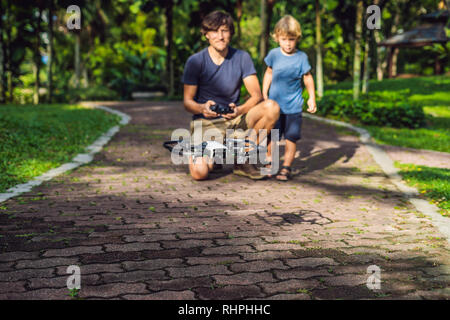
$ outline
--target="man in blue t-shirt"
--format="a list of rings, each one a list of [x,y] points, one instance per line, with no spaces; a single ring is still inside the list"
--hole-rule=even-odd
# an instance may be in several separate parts
[[[258,135],[260,129],[265,129],[267,134],[272,129],[278,119],[280,110],[278,104],[272,100],[263,100],[259,83],[253,63],[248,53],[228,46],[234,31],[233,20],[229,14],[218,11],[214,11],[206,16],[202,22],[201,31],[208,41],[209,46],[188,58],[185,67],[183,76],[184,90],[184,105],[186,110],[194,114],[190,132],[195,134],[194,130],[200,122],[204,134],[207,129],[217,129],[225,137],[226,129],[253,129],[255,142],[263,141]],[[202,180],[207,178],[209,173],[213,168],[212,159],[202,158],[190,159],[189,166],[191,176],[196,180]],[[235,165],[234,173],[248,177],[255,180],[265,178],[255,166],[247,163],[245,164]],[[234,112],[230,114],[219,115],[209,108],[216,104],[231,106]],[[242,82],[251,97],[243,104],[238,106]]]

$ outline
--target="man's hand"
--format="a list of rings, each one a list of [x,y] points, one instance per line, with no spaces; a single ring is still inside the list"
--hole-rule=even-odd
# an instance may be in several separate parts
[[[234,119],[235,118],[241,114],[241,112],[240,108],[235,105],[234,103],[230,103],[229,105],[231,109],[232,108],[234,112],[232,113],[226,114],[222,114],[222,118],[223,117],[228,120]]]
[[[307,102],[308,107],[307,111],[311,113],[315,113],[317,111],[316,102],[314,98],[310,97]]]
[[[210,107],[216,104],[214,101],[210,100],[209,99],[206,103],[202,104],[203,110],[202,109],[202,114],[203,114],[205,118],[214,118],[219,116],[219,114],[215,113],[216,112],[210,110]]]

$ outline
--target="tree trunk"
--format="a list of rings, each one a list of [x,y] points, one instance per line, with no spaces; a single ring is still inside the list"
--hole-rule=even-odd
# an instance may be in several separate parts
[[[323,81],[323,66],[321,46],[321,21],[320,12],[321,14],[320,6],[320,2],[321,1],[317,0],[315,1],[316,11],[316,71],[317,91],[318,97],[321,98],[323,97],[324,84]]]
[[[38,15],[35,28],[35,53],[34,51],[35,64],[34,68],[35,74],[35,87],[33,99],[34,104],[39,104],[40,100],[39,94],[40,84],[40,74],[41,58],[40,49],[41,43],[40,39],[41,25],[41,16],[42,12],[40,7],[38,7]]]
[[[271,28],[271,23],[273,15],[273,9],[275,2],[275,0],[268,0],[267,3],[267,7],[266,30],[266,39],[265,37],[266,45],[266,54],[267,54],[269,46],[270,30],[271,32],[270,26]]]
[[[241,27],[242,9],[242,0],[237,0],[236,6],[237,8],[237,39],[238,45],[240,48],[241,44],[241,36],[242,38],[241,31]]]
[[[4,76],[5,74],[5,64],[6,60],[5,51],[5,45],[3,35],[4,26],[3,25],[3,19],[0,18],[0,103],[3,103],[2,104],[6,102],[6,80]],[[3,15],[3,1],[0,0],[0,17],[4,16]]]
[[[81,73],[80,62],[80,34],[79,32],[75,32],[76,39],[75,46],[75,60],[74,64],[75,70],[75,87],[78,88],[80,84]]]
[[[398,47],[394,49],[392,57],[392,77],[395,78],[398,74],[398,61],[399,49]]]
[[[6,80],[7,92],[9,92],[6,102],[13,102],[13,83],[12,81],[11,50],[11,1],[7,0],[6,15],[6,26],[5,30],[6,36],[6,47],[5,54],[6,58],[5,69],[5,76]]]
[[[358,101],[360,93],[360,86],[361,80],[360,82],[361,62],[361,40],[362,30],[363,2],[362,0],[358,0],[357,7],[356,27],[355,30],[355,42],[354,57],[353,80],[353,99]]]
[[[260,54],[259,59],[262,63],[268,52],[269,42],[270,27],[272,15],[273,7],[275,0],[261,0],[261,27],[260,50]]]
[[[168,93],[169,97],[174,96],[174,69],[172,56],[173,46],[173,0],[168,0],[166,4],[166,28],[165,41],[167,54],[166,57],[166,70],[168,82]]]
[[[53,0],[49,0],[48,15],[48,37],[49,41],[48,54],[48,86],[47,99],[48,103],[51,103],[53,95],[53,49],[53,20],[54,4]]]
[[[382,52],[383,48],[377,45],[381,42],[381,40],[380,33],[376,30],[374,30],[374,36],[377,47],[376,63],[377,65],[377,79],[378,81],[382,81],[383,79],[383,71],[385,68],[385,64],[383,61],[382,56]]]
[[[262,63],[267,53],[267,49],[266,45],[267,43],[266,38],[268,37],[267,26],[267,0],[261,0],[260,16],[261,22],[261,26],[260,47],[260,52],[259,59]]]
[[[386,63],[384,63],[385,59],[384,61],[382,57],[383,48],[381,46],[377,46],[382,42],[381,35],[381,30],[373,30],[375,42],[377,47],[376,59],[376,63],[377,67],[376,66],[377,74],[377,80],[382,82],[383,78],[383,71],[386,67]],[[374,0],[374,5],[379,5],[380,0]]]
[[[387,48],[388,52],[387,58],[388,62],[387,64],[388,66],[388,78],[392,78],[392,62],[393,52],[394,48],[393,47],[389,47]]]
[[[371,34],[368,29],[366,32],[366,38],[364,54],[364,74],[363,78],[362,93],[367,95],[369,87],[370,71],[370,34]]]
[[[390,76],[388,77],[392,78],[397,76],[397,65],[399,50],[399,48],[393,48],[393,51],[391,52],[390,61],[389,59],[390,67]],[[395,35],[397,33],[399,24],[400,22],[400,14],[399,10],[395,10],[394,19],[393,24],[391,28],[391,36]]]

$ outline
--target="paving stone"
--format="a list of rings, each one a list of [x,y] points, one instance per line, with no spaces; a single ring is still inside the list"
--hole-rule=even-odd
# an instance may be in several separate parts
[[[170,276],[174,278],[187,277],[198,277],[210,275],[223,274],[232,274],[225,266],[221,265],[210,266],[206,265],[199,265],[195,266],[180,268],[166,268]]]
[[[83,275],[92,274],[108,273],[117,272],[124,272],[125,270],[123,269],[121,264],[91,264],[87,265],[80,265],[80,272],[83,277]],[[57,275],[66,275],[67,273],[67,267],[57,267],[57,272],[56,270]]]
[[[181,259],[152,259],[154,260],[138,261],[129,261],[122,263],[123,266],[127,271],[132,270],[152,270],[161,269],[167,267],[178,267],[183,265],[183,260]]]
[[[123,298],[131,300],[194,300],[195,296],[194,292],[185,290],[187,291],[162,291],[160,292],[147,295],[124,295]]]
[[[0,263],[0,271],[13,271],[13,267],[15,263],[16,262],[10,262],[8,263]]]
[[[257,273],[253,272],[245,272],[228,276],[226,275],[214,275],[213,277],[219,285],[250,285],[262,282],[268,282],[275,281],[272,274],[268,272]]]
[[[142,282],[153,279],[167,279],[165,272],[162,270],[140,270],[136,271],[130,271],[118,273],[103,273],[101,276],[104,283],[124,282],[128,283],[129,282]]]
[[[309,295],[305,294],[280,294],[276,295],[261,299],[262,300],[311,300],[311,298]]]
[[[227,265],[232,264],[238,262],[246,262],[243,260],[238,256],[207,256],[205,257],[187,257],[187,263],[190,265],[197,265],[201,264],[212,265]]]
[[[258,285],[269,295],[272,295],[276,293],[297,293],[300,289],[308,292],[309,294],[309,289],[315,288],[320,286],[319,281],[312,279],[306,280],[293,279],[289,280],[282,281],[269,283],[262,283]]]
[[[258,272],[270,270],[275,269],[286,269],[290,268],[283,264],[283,262],[279,260],[276,260],[272,261],[256,261],[245,263],[234,263],[230,266],[230,270],[234,272],[241,272],[245,271],[252,272]]]
[[[40,268],[46,268],[51,267],[62,266],[79,265],[79,259],[76,257],[72,258],[51,258],[32,260],[22,260],[17,263],[16,266],[17,269]]]
[[[113,252],[97,254],[84,254],[80,256],[80,261],[81,259],[82,264],[94,264],[99,263],[103,264],[108,263],[112,263],[124,261],[138,260],[143,259],[143,253],[135,251],[128,252],[124,252],[116,251],[118,252]]]
[[[362,275],[348,274],[350,275],[345,275],[330,277],[323,278],[326,284],[330,286],[355,286],[368,283],[367,282],[368,278],[370,275]]]
[[[288,251],[263,251],[265,252],[245,253],[240,253],[244,260],[250,261],[257,260],[265,260],[270,261],[276,259],[280,259],[295,258],[295,256],[292,252]]]
[[[0,262],[15,261],[25,259],[33,259],[38,258],[39,254],[38,252],[7,252],[9,253],[4,253],[0,254]]]
[[[79,247],[70,247],[63,249],[58,249],[48,250],[42,255],[43,257],[62,256],[74,256],[79,254],[88,253],[101,253],[102,251],[102,247],[98,246],[81,246]]]
[[[0,282],[4,282],[8,281],[9,282],[21,280],[24,280],[35,277],[42,278],[40,277],[46,278],[53,277],[55,272],[54,268],[50,268],[46,269],[25,269],[7,272],[1,272],[0,275]]]
[[[111,244],[105,245],[105,251],[108,252],[118,251],[127,252],[133,251],[152,250],[156,250],[161,248],[159,243],[146,243],[134,242],[136,243],[120,244]]]
[[[182,248],[203,247],[207,247],[212,246],[212,242],[209,240],[179,240],[175,241],[161,241],[161,243],[162,247],[166,249],[177,248]]]
[[[327,265],[330,266],[334,266],[338,264],[332,259],[328,258],[303,258],[301,259],[287,259],[285,262],[288,266],[293,267],[310,267],[314,268],[314,267]]]
[[[24,281],[19,281],[15,282],[0,282],[0,295],[4,293],[19,292],[24,292],[26,291],[25,286],[26,282]]]
[[[198,278],[179,278],[171,280],[155,280],[153,279],[145,282],[148,284],[148,288],[153,291],[170,290],[176,290],[187,289],[191,290],[192,288],[203,287],[210,287],[213,283],[212,277],[202,277]]]
[[[239,253],[254,252],[255,250],[249,246],[245,245],[246,246],[223,246],[217,247],[207,248],[202,251],[202,254],[207,255],[216,255],[220,254],[227,255]]]
[[[139,283],[114,283],[112,284],[108,284],[93,286],[83,286],[79,293],[79,298],[93,298],[91,297],[109,298],[116,297],[120,295],[133,294],[143,294],[148,293],[148,291],[145,284]]]
[[[199,295],[199,299],[206,300],[240,300],[249,298],[258,299],[264,296],[263,295],[260,288],[254,285],[250,285],[248,286],[230,286],[214,288],[200,288],[192,289]]]
[[[288,270],[275,270],[274,273],[276,277],[282,280],[289,279],[306,279],[316,277],[318,278],[321,277],[331,276],[331,274],[326,270],[321,269],[317,270],[310,270],[294,269],[290,269]]]
[[[32,290],[32,291],[0,294],[0,299],[3,300],[69,300],[72,298],[68,294],[69,292],[67,288],[63,289],[46,289]]]
[[[67,282],[69,278],[69,273],[65,276],[54,277],[48,278],[32,278],[28,279],[28,288],[32,289],[53,288],[67,288]],[[96,285],[101,277],[95,274],[85,275],[81,274],[80,281],[81,287],[84,287],[86,285]]]

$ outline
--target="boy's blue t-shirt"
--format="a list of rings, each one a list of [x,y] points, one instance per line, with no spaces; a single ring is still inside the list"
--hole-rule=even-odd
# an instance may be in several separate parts
[[[213,99],[217,104],[228,105],[232,103],[238,104],[240,96],[240,92],[243,78],[256,73],[253,62],[249,54],[245,51],[229,47],[228,53],[222,64],[218,66],[212,61],[207,48],[189,57],[185,65],[182,81],[185,84],[198,86],[196,95],[193,100],[201,104]],[[203,114],[195,114],[192,119],[204,118]]]
[[[307,55],[302,51],[298,50],[293,55],[287,56],[280,51],[282,50],[278,47],[270,51],[264,60],[267,65],[272,68],[272,80],[269,91],[269,98],[274,100],[278,103],[283,114],[290,114],[302,112],[302,106],[304,101],[302,97],[302,83],[301,85],[302,76],[311,70]]]

